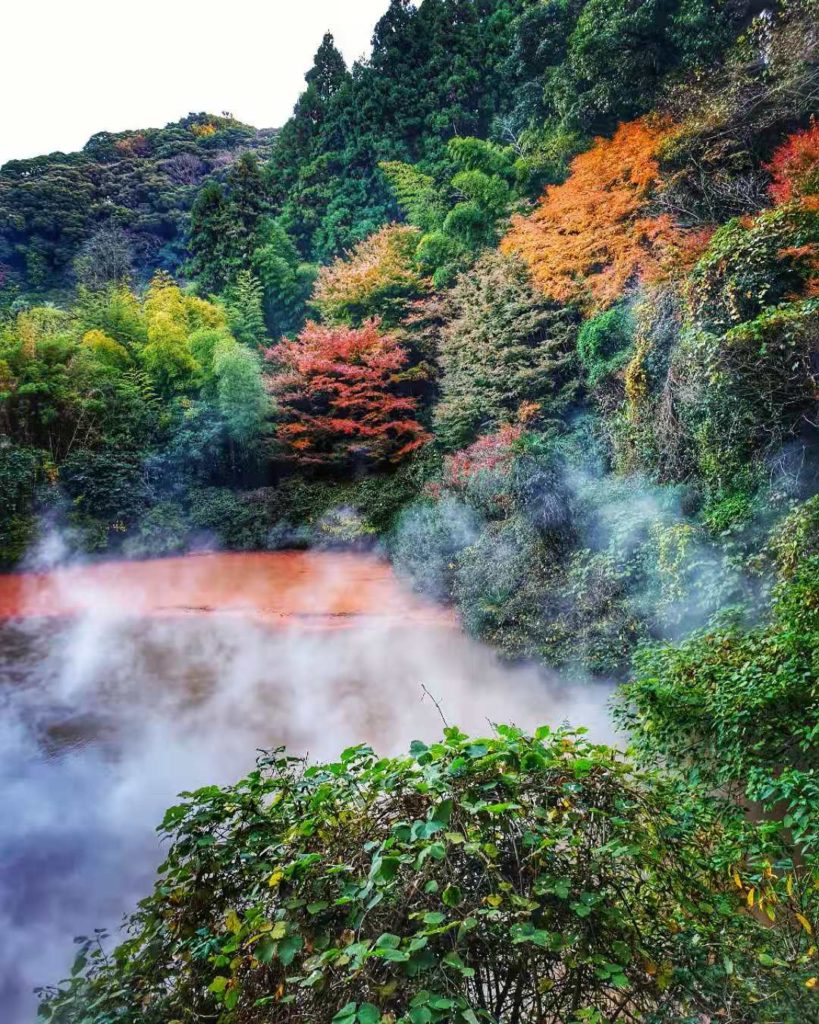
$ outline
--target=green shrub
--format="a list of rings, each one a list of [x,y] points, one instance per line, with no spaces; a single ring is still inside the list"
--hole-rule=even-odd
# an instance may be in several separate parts
[[[398,573],[409,580],[420,592],[443,601],[452,597],[457,557],[477,537],[480,527],[480,519],[473,509],[450,495],[445,494],[438,500],[426,499],[414,503],[402,511],[389,538],[388,546],[393,563]]]
[[[782,578],[792,578],[808,559],[819,556],[819,495],[815,495],[792,510],[776,527],[771,540],[771,547],[774,554],[777,570]]]
[[[215,536],[221,546],[231,550],[245,550],[264,549],[267,545],[270,526],[267,503],[269,491],[253,492],[238,492],[225,488],[206,488],[191,491],[188,518],[192,529],[209,532]]]
[[[37,524],[36,519],[32,514],[21,514],[4,515],[0,521],[0,568],[14,568],[22,559],[35,537]]]
[[[713,535],[726,536],[741,528],[751,520],[757,509],[753,495],[745,491],[738,491],[716,499],[708,503],[702,514],[702,521]]]
[[[573,553],[558,590],[552,597],[552,614],[543,632],[538,652],[549,662],[581,675],[590,675],[608,679],[622,678],[630,666],[632,655],[639,641],[647,636],[646,615],[641,620],[633,593],[635,582],[632,568],[609,552],[598,552],[582,549]]]
[[[123,551],[129,557],[140,558],[159,557],[184,552],[189,544],[190,534],[190,525],[183,508],[175,502],[165,501],[148,510],[139,520],[134,531],[130,533],[123,543]]]
[[[593,389],[605,379],[620,370],[628,361],[633,340],[634,330],[634,322],[630,310],[622,305],[613,307],[585,322],[579,332],[577,343],[578,355],[587,375],[588,385]]]
[[[816,400],[816,373],[812,357],[819,343],[819,301],[811,299],[768,309],[753,320],[742,323],[720,336],[706,332],[686,333],[675,355],[673,371],[679,391],[677,414],[692,441],[700,476],[721,491],[732,490],[749,473],[749,463],[778,448],[786,439],[798,436],[811,419]]]
[[[726,829],[716,806],[702,800],[694,818],[662,780],[635,771],[622,756],[569,732],[540,729],[534,739],[503,725],[493,737],[472,740],[452,727],[432,746],[415,741],[409,757],[379,758],[367,747],[350,747],[336,764],[311,765],[280,752],[261,758],[257,770],[233,787],[200,789],[166,812],[160,831],[171,842],[155,888],[130,921],[128,939],[108,958],[89,940],[82,944],[72,978],[50,992],[40,1014],[51,1023],[148,1024],[205,1019],[261,1024],[477,1024],[588,1024],[613,1019],[625,1004],[636,1021],[682,1022],[702,1013],[717,1014],[727,1001],[747,1022],[771,1019],[757,1006],[799,983],[786,963],[756,979],[757,954],[770,948],[766,929],[738,910],[738,895],[727,875],[710,867]]]
[[[799,295],[814,272],[813,265],[815,257],[812,247],[819,243],[819,213],[791,204],[763,213],[753,220],[734,219],[718,229],[690,275],[689,300],[693,317],[699,325],[710,331],[722,332],[741,323],[755,319],[766,309],[776,306],[792,295]]]
[[[810,854],[819,869],[819,819],[805,795],[819,787],[819,667],[819,557],[811,555],[776,589],[771,619],[749,630],[729,623],[696,634],[678,645],[651,645],[637,654],[633,679],[622,690],[618,715],[644,754],[696,772],[705,785],[735,787],[748,799],[761,802],[769,812],[782,800],[788,817],[777,811],[778,824],[789,829],[805,855]]]
[[[33,538],[36,524],[33,512],[33,506],[40,468],[41,459],[38,453],[31,449],[18,446],[0,440],[0,566],[13,566],[21,559]]]
[[[367,474],[353,480],[291,476],[282,479],[270,493],[269,519],[272,523],[287,524],[293,527],[306,526],[309,530],[335,510],[348,510],[360,517],[363,530],[368,534],[387,535],[396,523],[402,509],[419,495],[436,462],[436,454],[423,452],[407,461],[393,471]]]
[[[125,531],[133,526],[151,505],[152,493],[147,483],[143,456],[141,452],[125,450],[112,446],[96,450],[78,449],[70,455],[61,466],[59,479],[62,489],[71,502],[69,523],[79,529],[86,539],[83,543],[91,545],[90,550],[102,550],[119,540]]]

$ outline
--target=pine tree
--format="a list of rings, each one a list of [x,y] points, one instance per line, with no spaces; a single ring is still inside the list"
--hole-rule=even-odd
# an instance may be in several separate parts
[[[261,232],[261,244],[253,254],[253,268],[262,285],[264,318],[270,335],[274,338],[300,330],[304,323],[307,303],[316,277],[316,267],[303,262],[293,241],[279,222],[269,219],[264,222]]]
[[[266,189],[260,165],[255,154],[249,152],[242,155],[230,171],[226,180],[229,198],[230,216],[230,257],[232,265],[232,278],[241,270],[249,270],[253,253],[258,243],[258,234],[262,219],[267,210]]]

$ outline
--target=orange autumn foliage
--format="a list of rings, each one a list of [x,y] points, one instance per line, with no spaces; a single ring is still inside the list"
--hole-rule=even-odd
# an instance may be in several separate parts
[[[296,339],[285,338],[265,354],[276,368],[270,379],[270,389],[276,399],[279,422],[276,431],[285,456],[303,464],[333,464],[397,462],[427,442],[428,436],[416,419],[417,398],[401,393],[399,375],[406,368],[408,356],[394,334],[381,332],[379,320],[368,320],[359,328],[320,325],[309,321]]]
[[[819,121],[812,119],[810,125],[805,130],[793,133],[776,149],[770,162],[765,167],[771,175],[773,180],[769,188],[770,195],[778,206],[796,199],[802,200],[804,206],[816,209],[819,204]]]
[[[690,238],[667,215],[649,216],[645,208],[661,178],[656,152],[671,126],[644,118],[619,126],[612,139],[597,138],[591,149],[575,158],[565,184],[549,187],[530,217],[517,216],[500,246],[505,252],[519,254],[529,266],[535,283],[555,302],[578,304],[593,312],[613,304],[632,283],[662,278],[678,262],[690,262]]]

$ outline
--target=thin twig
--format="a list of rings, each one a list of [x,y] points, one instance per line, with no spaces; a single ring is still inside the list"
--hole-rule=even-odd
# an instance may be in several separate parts
[[[428,696],[433,703],[438,712],[439,716],[440,716],[445,728],[449,728],[449,724],[444,715],[439,701],[430,693],[425,684],[421,683],[421,688],[423,692],[422,701],[424,700],[424,696]]]

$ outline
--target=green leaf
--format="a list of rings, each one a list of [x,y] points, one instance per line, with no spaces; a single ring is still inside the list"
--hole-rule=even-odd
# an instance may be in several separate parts
[[[461,890],[458,886],[452,885],[448,885],[444,890],[441,897],[444,904],[450,907],[455,907],[461,902],[462,896]]]
[[[450,799],[445,799],[436,806],[430,816],[430,820],[443,825],[447,825],[450,820],[453,808],[453,801]]]
[[[435,996],[429,1000],[429,1006],[436,1010],[447,1010],[453,1008],[456,1004],[454,1000],[445,997]]]
[[[284,966],[289,966],[303,946],[303,941],[301,935],[292,935],[280,941],[278,949],[278,957]]]
[[[265,937],[255,948],[255,956],[261,963],[266,964],[270,963],[275,955],[277,946],[275,941]]]
[[[341,1022],[351,1021],[355,1019],[357,1008],[357,1002],[349,1002],[337,1012],[332,1019],[333,1024],[341,1024]]]
[[[404,951],[385,947],[378,947],[373,952],[377,957],[393,962],[407,962],[410,958],[410,954]]]
[[[380,859],[380,864],[377,858],[374,864],[374,876],[388,881],[393,879],[400,868],[401,862],[398,857],[391,856],[387,856]]]
[[[378,1024],[381,1016],[379,1009],[374,1005],[370,1003],[363,1003],[358,1012],[358,1021],[362,1024]]]

